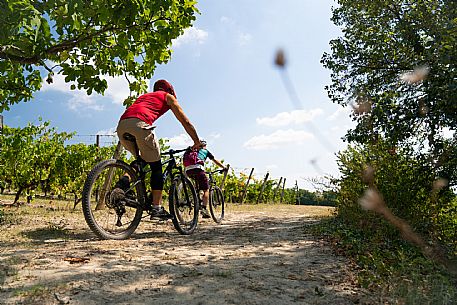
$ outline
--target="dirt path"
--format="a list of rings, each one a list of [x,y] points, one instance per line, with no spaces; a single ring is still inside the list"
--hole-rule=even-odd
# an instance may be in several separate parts
[[[180,236],[174,229],[171,223],[143,222],[133,237],[124,241],[98,240],[89,231],[79,212],[67,213],[52,211],[44,215],[24,216],[18,221],[0,227],[2,231],[0,238],[0,304],[264,304],[368,304],[367,295],[354,284],[353,275],[346,260],[335,256],[323,242],[315,239],[309,232],[309,225],[316,221],[316,211],[300,205],[277,209],[243,211],[229,210],[223,224],[218,225],[208,220],[201,221],[197,232],[190,236]]]

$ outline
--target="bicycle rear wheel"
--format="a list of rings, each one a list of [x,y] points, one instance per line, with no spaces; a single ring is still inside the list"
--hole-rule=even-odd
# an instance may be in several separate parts
[[[141,221],[143,210],[141,202],[144,202],[146,196],[143,184],[133,182],[137,181],[136,174],[132,167],[120,160],[111,159],[99,162],[88,175],[83,189],[82,204],[84,216],[87,223],[91,230],[99,237],[103,239],[115,239],[119,240],[128,238],[135,230]],[[131,178],[130,189],[124,189],[116,188],[115,184],[127,172]]]
[[[192,234],[197,227],[199,214],[199,204],[195,190],[190,180],[182,175],[177,175],[173,179],[169,195],[169,207],[171,215],[173,216],[172,221],[174,226],[178,232],[184,235]]]
[[[210,203],[209,201],[210,213],[212,218],[216,223],[220,223],[224,217],[225,210],[225,206],[224,197],[222,191],[219,187],[216,186],[210,189]]]

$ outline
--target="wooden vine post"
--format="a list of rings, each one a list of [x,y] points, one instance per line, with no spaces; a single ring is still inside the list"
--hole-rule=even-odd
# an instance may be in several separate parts
[[[220,187],[223,192],[224,190],[226,178],[227,177],[230,166],[229,163],[226,167],[226,172],[225,170],[224,175],[221,183],[221,187]]]
[[[258,204],[260,201],[262,197],[263,192],[267,181],[268,179],[269,173],[267,172],[265,176],[264,180],[262,184],[261,189],[258,196],[256,203]]]
[[[284,195],[284,190],[285,186],[286,178],[284,178],[282,188],[280,199],[280,203],[282,203]]]
[[[254,169],[255,168],[252,168],[249,176],[245,185],[245,186],[242,196],[240,204],[241,203],[242,204],[243,203],[247,192],[247,188],[250,180],[252,176]]]
[[[295,186],[295,190],[296,204],[300,205],[300,196],[299,192],[298,181],[296,180]]]
[[[280,179],[275,189],[273,196],[273,203],[275,203],[276,196],[279,189],[281,185],[283,177],[280,177]]]

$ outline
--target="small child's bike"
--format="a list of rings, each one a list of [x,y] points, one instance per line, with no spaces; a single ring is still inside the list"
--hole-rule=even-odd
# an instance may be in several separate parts
[[[225,204],[223,192],[221,188],[217,185],[214,179],[213,175],[217,173],[224,173],[223,181],[225,181],[225,178],[228,171],[228,167],[227,169],[220,169],[212,171],[207,171],[206,174],[208,175],[209,185],[209,210],[211,217],[216,223],[220,223],[223,219],[225,214]],[[198,195],[200,207],[202,204],[202,199],[200,195],[200,191],[198,187],[198,183],[195,183],[195,188]]]

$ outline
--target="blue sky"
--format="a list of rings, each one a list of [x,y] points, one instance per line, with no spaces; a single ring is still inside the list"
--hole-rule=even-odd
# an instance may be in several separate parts
[[[272,179],[287,178],[287,186],[292,187],[296,180],[301,188],[312,188],[306,180],[328,174],[338,176],[334,152],[346,147],[341,138],[352,124],[349,118],[349,110],[331,103],[323,87],[330,82],[330,72],[319,63],[323,53],[329,50],[329,41],[340,35],[340,30],[330,22],[332,0],[288,0],[276,1],[254,0],[206,0],[198,2],[200,13],[192,28],[186,30],[183,36],[173,42],[173,54],[170,62],[157,68],[151,82],[163,78],[173,83],[180,103],[201,137],[207,140],[209,150],[219,159],[223,159],[239,172],[248,173],[253,166],[256,178],[261,179],[268,171]],[[76,141],[94,143],[94,138],[85,135],[104,134],[113,134],[119,118],[123,111],[122,101],[128,94],[127,83],[122,79],[108,79],[110,87],[104,96],[88,96],[83,92],[71,91],[62,79],[55,78],[53,84],[36,93],[33,101],[12,106],[10,111],[3,113],[5,124],[15,127],[38,122],[39,116],[61,131],[77,131]],[[170,139],[173,148],[186,147],[191,141],[170,111],[157,121],[156,135]],[[275,53],[279,48],[284,50],[287,62],[287,72],[300,101],[300,107],[293,103],[282,81],[281,72],[274,64]]]

